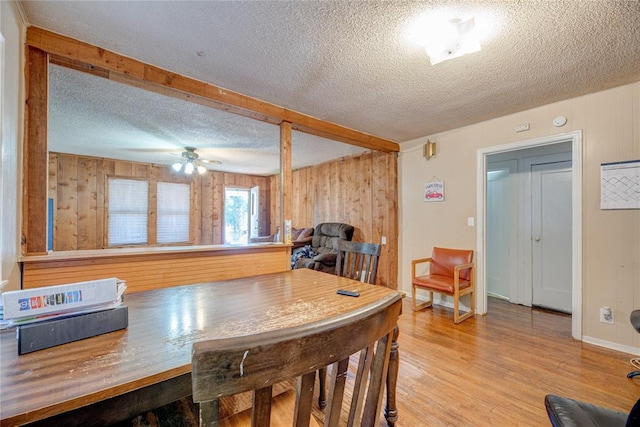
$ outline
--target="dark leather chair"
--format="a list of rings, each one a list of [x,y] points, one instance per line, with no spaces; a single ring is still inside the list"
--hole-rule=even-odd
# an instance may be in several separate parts
[[[635,404],[629,414],[598,406],[592,404],[554,395],[547,395],[545,398],[545,406],[552,427],[640,427],[640,399]]]
[[[294,268],[307,268],[330,273],[335,274],[339,240],[345,240],[349,241],[353,238],[354,227],[350,225],[342,223],[321,223],[316,226],[311,243],[311,251],[315,254],[312,258],[306,257],[299,258],[295,261]],[[296,258],[296,252],[291,256]]]

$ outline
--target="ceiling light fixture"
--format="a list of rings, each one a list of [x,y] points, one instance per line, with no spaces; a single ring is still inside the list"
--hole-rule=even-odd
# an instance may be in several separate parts
[[[455,18],[441,14],[420,15],[410,26],[408,36],[411,41],[424,47],[432,65],[467,54],[477,52],[481,50],[480,40],[482,31],[477,30],[475,17],[470,17],[465,19]]]
[[[186,175],[191,175],[196,168],[200,174],[204,174],[207,170],[206,168],[199,164],[198,159],[199,155],[195,151],[195,147],[185,147],[185,150],[182,154],[182,161],[174,163],[171,167],[177,172],[183,171]]]

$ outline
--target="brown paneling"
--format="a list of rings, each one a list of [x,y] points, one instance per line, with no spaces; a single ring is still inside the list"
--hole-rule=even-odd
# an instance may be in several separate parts
[[[78,195],[77,186],[77,167],[78,159],[76,156],[58,155],[57,192],[57,200],[56,215],[54,227],[54,232],[57,237],[55,240],[54,250],[59,251],[78,250],[77,240],[78,234],[78,210],[77,199]]]
[[[354,240],[376,243],[380,243],[383,235],[387,238],[387,244],[382,247],[377,276],[377,284],[397,288],[396,278],[398,269],[397,260],[398,251],[397,208],[397,157],[393,154],[373,152],[294,171],[293,176],[293,226],[313,226],[325,222],[343,222],[355,226]]]
[[[77,219],[78,236],[77,241],[77,249],[93,249],[98,247],[97,232],[98,225],[97,220],[97,206],[96,202],[97,198],[97,159],[79,158],[77,165],[77,208],[78,212]]]
[[[169,166],[128,162],[57,153],[50,153],[49,162],[51,169],[49,179],[49,197],[54,198],[55,213],[54,218],[54,251],[61,251],[83,249],[99,249],[107,246],[106,232],[107,210],[107,177],[114,176],[124,178],[147,179],[149,183],[149,242],[156,242],[156,187],[158,181],[192,183],[192,222],[190,226],[193,244],[198,245],[223,244],[222,231],[224,192],[224,183],[247,189],[257,185],[260,189],[260,212],[264,214],[262,220],[264,229],[268,230],[270,226],[272,200],[271,177],[254,176],[210,171],[203,175],[198,174],[188,177],[175,173]]]
[[[55,259],[34,260],[25,262],[23,266],[23,289],[114,277],[126,281],[128,293],[164,287],[237,278],[284,271],[283,264],[288,245],[252,247],[225,248],[218,247],[196,251],[131,254],[124,256],[101,256],[85,258]]]

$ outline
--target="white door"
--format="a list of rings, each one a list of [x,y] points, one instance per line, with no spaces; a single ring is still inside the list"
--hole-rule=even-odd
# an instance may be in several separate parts
[[[517,257],[517,201],[515,195],[515,174],[517,170],[517,161],[514,160],[487,162],[486,215],[486,275],[487,291],[490,295],[510,300],[516,295],[515,280]],[[519,302],[514,298],[514,302]]]
[[[250,237],[259,237],[259,186],[251,187],[250,194]]]
[[[572,260],[572,232],[571,201],[572,195],[571,174],[571,160],[562,162],[531,165],[531,182],[532,188],[531,209],[532,279],[533,283],[532,296],[532,304],[569,313],[572,311],[572,276],[571,272]]]

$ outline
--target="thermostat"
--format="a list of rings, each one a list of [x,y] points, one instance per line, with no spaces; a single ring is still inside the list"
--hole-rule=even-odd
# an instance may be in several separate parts
[[[566,117],[562,116],[559,116],[553,119],[553,125],[557,127],[561,127],[565,125],[567,122],[567,121]]]

